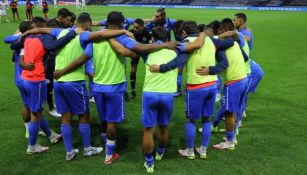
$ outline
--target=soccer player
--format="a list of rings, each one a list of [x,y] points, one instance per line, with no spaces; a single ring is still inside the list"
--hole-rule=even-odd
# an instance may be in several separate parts
[[[151,30],[157,27],[164,27],[166,31],[167,29],[168,35],[168,41],[171,41],[171,30],[173,30],[174,24],[176,21],[172,19],[166,17],[166,15],[165,8],[159,8],[161,9],[157,9],[154,16],[151,21],[147,22],[148,23],[144,26],[147,28]]]
[[[251,29],[246,27],[247,17],[244,13],[238,13],[234,15],[233,22],[235,26],[239,33],[243,35],[247,42],[249,47],[250,51],[252,51],[254,37],[253,36]],[[248,89],[248,93],[255,93],[255,91],[260,81],[264,75],[263,71],[260,65],[255,62],[256,61],[250,60],[250,68],[251,72],[250,77],[250,84]],[[245,110],[247,109],[244,109],[243,116],[246,117],[246,113]],[[247,97],[245,107],[246,108],[247,101]]]
[[[57,8],[57,0],[53,0],[54,8]]]
[[[32,21],[33,17],[33,10],[34,6],[33,5],[30,1],[31,0],[27,0],[26,3],[26,18],[28,21]]]
[[[10,4],[11,10],[12,8],[13,19],[15,22],[15,16],[17,16],[19,22],[20,20],[18,12],[18,4],[17,0],[13,0]]]
[[[137,42],[145,44],[148,44],[150,41],[152,37],[151,36],[151,31],[150,31],[144,27],[144,21],[138,17],[133,24],[133,29],[129,30],[132,34],[133,33],[135,38]],[[136,82],[136,77],[138,65],[140,58],[136,58],[138,59],[132,59],[131,62],[130,82],[131,86],[131,90],[132,90],[131,94],[131,98],[135,98],[136,96],[136,92],[135,88]]]
[[[76,10],[80,10],[81,8],[80,0],[75,0]]]
[[[195,159],[194,148],[194,144],[196,136],[195,121],[201,118],[203,127],[202,138],[202,145],[196,149],[202,159],[206,159],[207,155],[207,148],[211,135],[211,124],[210,119],[214,114],[217,74],[225,69],[228,65],[226,57],[219,56],[219,53],[233,45],[233,39],[221,40],[214,39],[209,37],[205,37],[204,44],[200,45],[200,47],[192,50],[187,49],[188,44],[195,40],[199,33],[197,25],[194,21],[187,21],[182,24],[180,31],[183,38],[185,38],[184,42],[187,42],[181,50],[188,53],[183,53],[176,59],[166,64],[159,65],[158,71],[165,72],[187,62],[187,87],[185,96],[186,112],[186,125],[185,129],[186,137],[186,142],[187,148],[183,150],[178,150],[178,153],[182,156],[191,159]],[[199,66],[202,67],[209,67],[211,74],[203,77],[195,73]],[[216,67],[216,49],[219,50],[217,58],[218,63]],[[151,65],[153,72],[156,66],[156,65]],[[205,33],[201,33],[201,36],[204,37]]]
[[[42,113],[44,109],[44,104],[46,100],[46,88],[45,73],[44,69],[43,60],[46,51],[58,49],[62,47],[66,44],[77,35],[75,31],[71,31],[71,32],[61,39],[56,41],[52,36],[44,34],[42,35],[30,35],[17,44],[18,45],[23,44],[25,49],[21,52],[19,62],[23,69],[21,75],[22,80],[23,78],[23,86],[26,93],[26,100],[28,104],[29,110],[26,112],[31,112],[31,121],[29,124],[29,143],[27,151],[28,154],[42,153],[48,151],[49,147],[41,146],[37,144],[37,138],[39,127],[42,127],[45,132],[49,138],[53,135],[52,134],[48,127],[48,123],[44,121],[44,126],[42,126],[41,120],[44,120]],[[45,27],[45,20],[39,16],[34,18],[35,27]],[[57,136],[55,141],[58,142],[62,135]]]
[[[146,63],[146,72],[143,90],[142,105],[142,121],[144,129],[143,132],[143,145],[145,161],[144,165],[146,169],[147,173],[154,173],[154,160],[153,156],[154,146],[153,133],[154,135],[155,126],[158,126],[158,145],[156,155],[156,160],[161,160],[165,152],[168,139],[168,125],[172,116],[174,99],[173,99],[175,94],[177,90],[177,84],[176,86],[178,71],[179,70],[175,69],[166,73],[154,73],[150,72],[148,64],[164,64],[176,58],[177,54],[174,50],[163,49],[149,54]],[[159,43],[167,41],[167,32],[163,27],[158,27],[152,30],[154,42]]]
[[[117,130],[117,124],[122,122],[124,118],[124,108],[123,93],[126,92],[126,84],[124,60],[123,56],[135,57],[139,57],[128,49],[142,53],[147,53],[166,48],[173,48],[176,43],[164,43],[159,45],[155,44],[140,44],[126,35],[121,35],[116,37],[116,41],[108,40],[111,42],[119,43],[124,45],[123,49],[118,51],[121,55],[117,54],[113,50],[114,47],[106,41],[94,42],[92,46],[87,50],[76,60],[67,67],[56,72],[56,77],[60,77],[70,71],[73,70],[84,63],[92,57],[93,57],[95,73],[94,76],[94,88],[96,105],[102,124],[102,137],[104,138],[106,132],[106,157],[104,163],[106,164],[110,164],[114,161],[119,158],[119,154],[115,153]],[[117,12],[113,11],[108,14],[107,21],[107,30],[115,30],[122,29],[122,25],[124,21],[124,17],[121,12]],[[124,47],[128,48],[127,52]]]
[[[37,8],[38,10],[42,10],[43,8],[43,0],[37,0]]]
[[[243,55],[241,50],[239,44],[235,42],[233,46],[227,49],[225,54],[227,58],[229,64],[227,68],[223,73],[223,78],[222,78],[224,82],[223,95],[220,108],[221,112],[225,117],[226,131],[226,141],[215,145],[213,147],[220,150],[228,149],[232,150],[235,149],[234,141],[235,137],[235,123],[237,115],[236,115],[239,111],[243,102],[244,97],[247,86],[247,76],[245,62],[249,58]],[[234,26],[231,20],[227,18],[221,21],[221,25],[220,32],[223,33],[227,31],[234,31]],[[196,72],[200,75],[206,75],[208,74],[201,72],[199,68]]]
[[[129,30],[130,25],[133,25],[135,21],[135,19],[131,18],[125,18],[124,20],[123,27],[125,30]],[[99,22],[93,22],[93,26],[103,26],[105,27],[107,23],[107,20],[105,19]]]
[[[48,14],[49,10],[48,8],[48,4],[46,0],[43,0],[42,4],[43,14],[44,12],[44,17],[47,21],[48,18]]]
[[[86,1],[85,0],[81,0],[81,9],[86,9],[84,10],[88,9],[86,7]]]
[[[2,0],[0,4],[0,23],[2,23],[2,16],[4,16],[6,21],[6,22],[10,22],[7,18],[6,8],[8,5],[7,6],[7,1],[3,0]]]

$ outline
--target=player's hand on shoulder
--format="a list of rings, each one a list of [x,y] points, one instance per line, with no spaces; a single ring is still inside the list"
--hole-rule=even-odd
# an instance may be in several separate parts
[[[131,32],[127,30],[125,30],[125,35],[129,36],[130,38],[135,39],[134,34]]]
[[[160,65],[152,64],[151,65],[147,64],[149,67],[150,72],[157,73],[161,72],[160,71]]]
[[[203,66],[200,68],[196,69],[196,72],[197,74],[202,76],[209,75],[209,68],[204,66]]]
[[[179,48],[180,44],[178,41],[170,41],[165,43],[168,49],[177,50]]]
[[[33,69],[35,68],[33,63],[27,63],[29,64],[24,64],[26,65],[22,68],[29,71],[35,70]]]

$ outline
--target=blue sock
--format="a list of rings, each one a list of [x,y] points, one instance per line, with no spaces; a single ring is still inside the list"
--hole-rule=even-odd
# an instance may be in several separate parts
[[[51,136],[52,132],[51,131],[46,120],[45,116],[42,116],[41,119],[40,123],[40,127],[46,135],[47,137]]]
[[[202,146],[207,147],[211,136],[211,122],[209,121],[205,121],[207,122],[203,122],[202,127]]]
[[[226,131],[226,136],[227,140],[233,142],[234,138],[234,131]]]
[[[181,92],[182,80],[182,75],[178,75],[177,80],[177,92]]]
[[[105,144],[107,140],[106,135],[106,133],[101,133],[102,143]]]
[[[185,128],[186,142],[188,148],[194,148],[194,143],[196,135],[196,130],[195,125],[194,123],[186,122]]]
[[[108,140],[107,138],[106,147],[106,156],[107,158],[112,156],[113,153],[116,146],[115,141],[116,140]]]
[[[84,148],[87,148],[91,146],[90,139],[90,127],[89,123],[87,123],[81,124],[80,122],[79,127],[79,131],[81,135],[83,143]]]
[[[152,166],[154,163],[153,154],[151,153],[147,153],[149,154],[145,154],[144,158],[145,156],[145,161],[148,166]]]
[[[158,154],[161,155],[165,153],[166,148],[163,146],[158,145],[157,150]]]
[[[39,127],[40,123],[38,122],[31,122],[33,121],[29,122],[28,131],[29,129],[29,145],[33,145],[32,146],[36,144],[37,140],[38,133],[39,131]]]
[[[218,111],[215,119],[213,123],[213,127],[217,127],[217,126],[222,119],[224,115],[223,116],[224,112],[223,109],[220,107]]]
[[[61,126],[61,130],[63,138],[64,145],[65,145],[66,152],[71,152],[73,150],[72,141],[72,128],[70,124],[62,124]]]

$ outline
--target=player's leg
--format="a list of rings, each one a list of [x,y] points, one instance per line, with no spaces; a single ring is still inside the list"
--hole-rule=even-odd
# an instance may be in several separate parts
[[[28,102],[30,111],[31,111],[31,121],[29,124],[29,145],[27,151],[28,154],[42,153],[48,151],[49,147],[47,147],[41,146],[37,144],[37,139],[40,126],[40,122],[42,117],[42,113],[45,101],[46,101],[46,85],[45,81],[34,83],[26,81],[23,82],[23,83],[25,90],[27,93]]]
[[[102,142],[103,145],[106,144],[107,139],[106,136],[107,124],[106,120],[106,116],[105,101],[103,93],[97,92],[92,93],[94,94],[95,101],[96,107],[100,120],[101,124],[100,125],[101,134]]]
[[[143,145],[144,157],[145,161],[144,165],[148,173],[153,173],[154,169],[154,159],[153,155],[154,143],[153,136],[154,132],[154,128],[157,124],[158,114],[159,107],[158,109],[159,100],[158,96],[147,93],[143,93],[142,98],[142,115],[143,133]]]
[[[122,122],[124,119],[124,100],[123,93],[108,93],[110,94],[105,93],[104,95],[106,106],[106,115],[107,127],[106,134],[107,138],[106,147],[106,157],[104,163],[105,164],[110,164],[114,161],[119,158],[119,154],[115,153],[117,134],[117,124]]]
[[[166,146],[168,141],[168,127],[167,127],[169,123],[173,113],[174,103],[174,98],[173,96],[165,95],[163,96],[159,96],[158,111],[158,119],[157,117],[158,123],[158,134],[157,136],[158,140],[158,144],[156,154],[156,160],[162,160],[166,150]]]
[[[183,95],[182,94],[181,90],[182,88],[182,78],[183,70],[184,66],[182,66],[178,68],[178,72],[177,83],[177,90],[176,97]]]
[[[51,79],[47,79],[47,102],[49,109],[49,114],[54,117],[61,117],[61,113],[60,115],[55,108],[53,100],[53,94],[54,82],[53,78],[49,78]]]
[[[206,159],[207,157],[207,149],[211,136],[211,122],[210,118],[214,115],[215,104],[216,94],[216,89],[212,89],[204,92],[207,95],[204,97],[204,101],[202,109],[202,136],[201,145],[198,149],[197,147],[196,150],[200,155],[200,156],[202,159]]]
[[[131,98],[135,98],[136,96],[136,83],[137,71],[138,65],[140,58],[136,59],[132,59],[131,62],[131,67],[130,78],[131,90],[132,90],[131,94]]]

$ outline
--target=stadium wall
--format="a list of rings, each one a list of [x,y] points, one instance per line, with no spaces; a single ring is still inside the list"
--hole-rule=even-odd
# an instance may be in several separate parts
[[[127,4],[109,4],[106,6],[110,6],[129,7],[152,7],[157,8],[161,7],[170,8],[181,8],[208,9],[212,9],[229,10],[249,10],[268,11],[303,11],[307,12],[307,7],[245,7],[225,6],[199,6],[181,5],[145,5]]]

